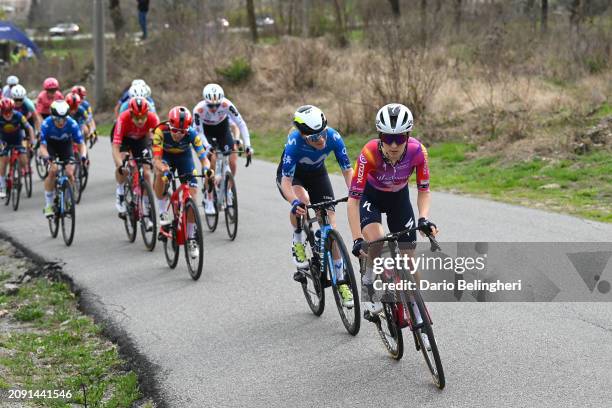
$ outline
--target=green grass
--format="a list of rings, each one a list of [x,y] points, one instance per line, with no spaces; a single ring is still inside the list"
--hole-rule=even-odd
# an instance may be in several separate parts
[[[475,146],[469,144],[447,142],[432,146],[428,149],[431,175],[431,184],[433,191],[440,190],[471,194],[505,202],[571,214],[603,222],[612,222],[612,161],[609,153],[599,152],[578,156],[574,160],[546,161],[538,158],[527,161],[507,163],[499,156],[472,157],[470,153],[476,151]],[[286,133],[262,135],[254,132],[251,137],[257,158],[278,162],[286,139]],[[369,137],[350,135],[344,138],[351,161],[355,159]],[[339,173],[339,168],[333,156],[325,163],[331,172]],[[558,184],[559,188],[542,188],[542,186]]]
[[[3,376],[0,387],[5,388],[15,387],[36,390],[54,389],[71,391],[72,396],[68,401],[48,399],[40,399],[37,404],[53,407],[69,406],[66,402],[84,404],[84,386],[88,406],[119,407],[128,407],[142,397],[138,388],[138,380],[135,373],[123,371],[124,363],[120,358],[115,345],[101,337],[101,328],[89,317],[82,315],[76,308],[76,300],[66,284],[49,281],[45,278],[36,278],[21,287],[15,295],[0,297],[0,306],[16,311],[11,316],[18,321],[27,322],[26,330],[0,332],[0,347],[10,351],[0,355],[0,364],[3,368]]]
[[[97,131],[99,136],[110,136],[110,134],[112,127],[112,123],[96,123],[97,127]]]

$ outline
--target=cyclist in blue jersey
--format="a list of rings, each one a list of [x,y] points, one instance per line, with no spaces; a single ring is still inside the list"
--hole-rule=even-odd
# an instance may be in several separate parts
[[[69,106],[69,116],[77,122],[84,137],[89,134],[89,129],[87,124],[89,117],[87,110],[81,104],[81,99],[79,95],[75,93],[69,93],[65,99]]]
[[[22,114],[14,110],[15,106],[14,101],[9,98],[2,98],[0,101],[0,198],[6,198],[6,190],[5,177],[9,156],[13,148],[19,150],[19,159],[23,169],[27,169],[27,159],[26,150],[24,144],[24,132],[27,132],[29,138],[33,139],[33,131],[26,119]]]
[[[300,269],[309,266],[305,251],[305,239],[301,230],[297,228],[297,217],[305,214],[304,204],[314,204],[334,199],[334,194],[325,164],[325,159],[333,152],[340,167],[348,190],[353,174],[353,170],[341,135],[334,129],[327,126],[327,120],[323,112],[317,107],[310,105],[305,105],[296,110],[293,122],[294,126],[289,133],[287,141],[278,167],[276,180],[281,196],[291,204],[290,221],[294,229],[292,251],[293,260],[298,269],[294,276],[295,281],[303,282],[306,278]],[[352,302],[352,295],[347,285],[343,284],[338,286],[344,302],[348,304]],[[340,256],[334,263],[337,278],[342,281],[343,265]],[[334,208],[330,206],[327,210],[331,224],[335,229],[335,213]]]
[[[85,145],[82,133],[77,122],[69,116],[69,106],[65,100],[59,100],[53,102],[50,109],[51,115],[44,120],[41,127],[41,144],[40,149],[41,157],[46,161],[52,160],[56,157],[63,161],[74,160],[73,151],[73,142],[79,146],[79,153],[83,162],[87,161],[87,149]],[[43,211],[46,217],[53,217],[53,209],[52,205],[54,198],[54,190],[57,168],[55,165],[51,165],[47,176],[44,183],[45,189],[45,206]],[[74,183],[74,165],[66,165],[66,173],[70,179],[71,183]]]
[[[28,122],[33,128],[34,132],[32,133],[36,135],[40,128],[41,121],[41,117],[36,111],[34,103],[28,98],[26,89],[21,85],[16,85],[11,90],[11,97],[15,104],[15,110],[25,116]],[[35,140],[30,139],[30,143],[34,144]],[[24,136],[25,138],[25,131]]]
[[[92,135],[97,138],[96,130],[97,128],[94,118],[93,113],[93,109],[89,101],[86,99],[87,95],[87,91],[85,87],[81,85],[76,85],[72,87],[71,92],[77,94],[81,99],[81,105],[86,111],[88,115],[86,122],[89,131],[89,135],[84,135],[91,137]]]
[[[154,113],[156,113],[155,103],[151,96],[151,92],[148,85],[137,85],[139,86],[134,86],[130,88],[129,93],[129,98],[122,103],[119,108],[119,114],[129,109],[129,101],[134,97],[142,97],[146,99],[149,104],[149,110]]]

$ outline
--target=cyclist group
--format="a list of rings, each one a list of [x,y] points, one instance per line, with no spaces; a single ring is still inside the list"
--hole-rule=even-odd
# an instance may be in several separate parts
[[[301,106],[296,111],[277,170],[276,181],[280,194],[292,206],[289,213],[292,230],[292,257],[297,269],[293,279],[304,283],[303,268],[308,265],[304,235],[297,220],[306,214],[306,205],[334,200],[334,192],[325,164],[326,158],[333,152],[342,172],[348,193],[348,219],[353,240],[352,253],[359,257],[364,240],[372,241],[383,237],[382,214],[386,214],[388,229],[394,233],[417,225],[434,236],[438,232],[435,224],[428,219],[431,201],[427,150],[420,141],[412,137],[413,121],[412,113],[405,105],[394,103],[383,106],[376,115],[375,126],[379,136],[365,144],[353,166],[342,137],[338,131],[328,125],[325,114],[317,107],[310,105]],[[223,90],[218,84],[207,84],[202,91],[203,99],[194,106],[193,113],[185,106],[177,106],[170,109],[167,120],[160,122],[150,88],[142,79],[135,79],[122,94],[115,107],[116,120],[111,137],[116,183],[116,208],[120,217],[125,216],[124,175],[125,156],[137,158],[153,153],[154,183],[150,183],[150,169],[145,165],[144,174],[156,193],[161,227],[170,222],[167,212],[168,202],[165,173],[176,170],[183,182],[188,182],[193,198],[198,194],[192,148],[199,159],[202,173],[210,177],[215,164],[212,150],[233,152],[238,141],[234,133],[239,133],[244,142],[246,154],[251,155],[249,130],[235,105],[225,97]],[[46,79],[35,105],[27,98],[25,90],[16,77],[10,76],[2,91],[0,129],[3,148],[0,152],[0,199],[4,194],[7,153],[17,148],[25,162],[27,145],[40,142],[40,154],[46,161],[58,157],[63,161],[74,160],[73,151],[78,151],[81,160],[87,164],[86,138],[95,137],[96,126],[84,86],[74,86],[65,98],[55,77]],[[52,215],[53,190],[55,169],[51,166],[45,183],[45,215]],[[416,172],[418,220],[414,216],[408,193],[408,179]],[[338,288],[344,307],[353,307],[353,294],[347,284],[340,284]],[[343,282],[343,259],[334,254],[333,265],[337,280]],[[366,315],[380,313],[381,303],[365,301]],[[215,212],[212,199],[206,192],[203,197],[204,213]],[[373,284],[374,275],[370,267],[361,280],[366,288]],[[409,249],[417,240],[414,232],[399,239]],[[335,208],[330,205],[326,210],[331,224],[335,228],[336,221]],[[231,152],[229,163],[232,174],[237,172],[237,155]],[[197,246],[187,244],[188,251],[197,251]],[[72,179],[74,170],[68,166],[67,174]],[[188,236],[193,228],[188,219]]]

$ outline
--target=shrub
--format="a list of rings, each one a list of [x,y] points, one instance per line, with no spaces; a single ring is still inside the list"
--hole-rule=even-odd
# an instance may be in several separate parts
[[[232,60],[228,66],[215,69],[216,73],[222,77],[228,82],[235,84],[241,83],[247,81],[251,76],[253,71],[250,63],[247,59],[242,57],[239,57]]]

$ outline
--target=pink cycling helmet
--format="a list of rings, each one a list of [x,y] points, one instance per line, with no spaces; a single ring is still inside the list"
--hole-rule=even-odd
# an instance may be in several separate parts
[[[51,90],[55,89],[55,90],[59,89],[59,83],[57,79],[53,77],[48,77],[50,78],[45,79],[43,83],[43,88],[46,90]]]

